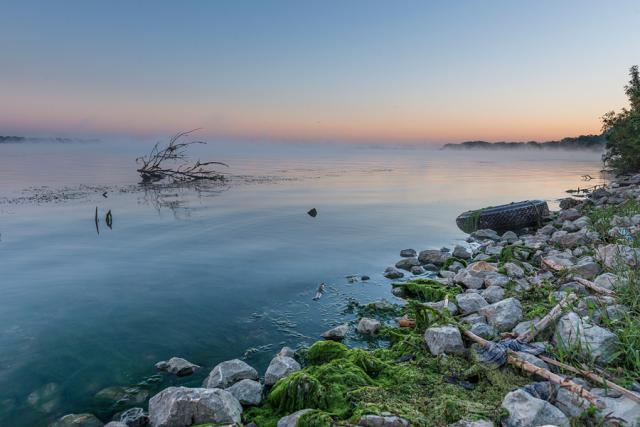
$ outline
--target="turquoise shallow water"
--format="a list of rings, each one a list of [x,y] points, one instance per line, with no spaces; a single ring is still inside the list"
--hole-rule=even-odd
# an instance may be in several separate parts
[[[234,176],[227,186],[200,189],[176,188],[145,191],[138,186],[133,158],[149,149],[143,143],[107,142],[91,144],[0,144],[0,425],[40,426],[68,412],[93,412],[106,422],[116,412],[129,406],[145,406],[146,398],[169,384],[198,385],[213,365],[228,358],[243,357],[263,373],[269,359],[282,345],[297,346],[312,343],[322,331],[355,315],[343,312],[350,297],[363,303],[384,298],[394,301],[382,271],[397,261],[399,249],[412,247],[418,250],[451,245],[465,237],[455,226],[454,218],[460,211],[517,200],[562,198],[565,189],[587,185],[580,175],[599,176],[599,155],[591,153],[455,153],[399,147],[325,146],[274,144],[215,144],[198,148],[200,157],[227,161]],[[205,367],[193,377],[178,379],[154,373],[154,363],[178,355]],[[129,387],[129,403],[113,404],[113,387]],[[319,302],[311,300],[320,281],[328,284],[328,291]],[[370,282],[349,284],[345,275],[368,274]],[[113,214],[113,229],[107,228],[102,219],[109,209]],[[96,233],[93,214],[97,206],[101,217],[100,234]],[[315,219],[305,214],[312,206],[320,212]],[[352,337],[350,344],[364,345]]]

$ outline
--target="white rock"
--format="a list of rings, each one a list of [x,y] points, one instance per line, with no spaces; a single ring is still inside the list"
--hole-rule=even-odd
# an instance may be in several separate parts
[[[149,414],[150,422],[153,427],[167,427],[186,426],[209,422],[231,424],[241,422],[242,406],[234,396],[227,391],[216,388],[203,388],[169,387],[152,397],[149,402]]]
[[[203,383],[203,387],[208,388],[226,388],[243,379],[247,379],[258,380],[258,374],[256,370],[245,362],[238,359],[231,360],[222,362],[215,366]]]
[[[465,349],[459,329],[452,325],[447,325],[443,326],[436,326],[426,329],[424,336],[425,340],[430,351],[433,355],[445,354],[456,354],[461,355],[465,353]]]

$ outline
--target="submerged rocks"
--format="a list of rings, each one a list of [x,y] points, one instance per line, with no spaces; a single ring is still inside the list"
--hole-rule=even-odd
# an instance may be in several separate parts
[[[618,337],[610,331],[596,325],[592,325],[585,322],[574,312],[569,312],[560,318],[556,327],[556,332],[554,339],[556,345],[569,350],[579,352],[584,356],[600,362],[608,363],[615,357],[615,353],[618,349],[619,341]]]
[[[49,427],[103,427],[103,424],[95,415],[87,413],[81,414],[70,414],[63,416],[51,424]]]
[[[203,388],[169,387],[151,398],[149,402],[149,415],[152,426],[157,427],[166,427],[187,426],[206,422],[232,424],[241,422],[242,407],[239,401],[228,391],[216,388]]]
[[[203,383],[203,387],[208,388],[226,388],[243,379],[247,379],[258,380],[258,374],[256,370],[245,362],[238,359],[234,359],[228,361],[222,362],[215,366]]]
[[[547,401],[534,397],[522,389],[518,389],[507,394],[503,400],[502,407],[507,411],[509,415],[503,422],[504,427],[525,427],[551,425],[559,427],[569,427],[570,423],[567,417],[557,408]]]
[[[176,357],[172,357],[167,361],[163,361],[156,363],[155,368],[161,371],[165,371],[171,374],[173,374],[179,377],[191,375],[199,366],[192,363],[182,358]]]
[[[478,312],[486,317],[488,324],[494,327],[500,332],[505,332],[510,331],[522,320],[523,314],[522,307],[519,300],[512,298],[508,298],[498,302],[482,307]]]
[[[274,385],[279,380],[294,372],[301,370],[300,364],[293,358],[285,356],[276,356],[271,361],[266,371],[264,379],[264,384],[268,386]]]
[[[424,338],[430,351],[434,355],[444,354],[442,353],[461,355],[465,354],[466,349],[465,349],[459,329],[455,326],[451,325],[447,325],[443,326],[436,326],[429,328],[425,331]]]

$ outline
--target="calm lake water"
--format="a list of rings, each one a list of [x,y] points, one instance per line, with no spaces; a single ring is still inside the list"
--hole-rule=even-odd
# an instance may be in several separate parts
[[[227,185],[207,188],[141,189],[132,159],[148,151],[148,144],[121,141],[94,143],[43,143],[0,144],[0,425],[41,426],[66,413],[92,412],[107,422],[115,412],[131,406],[146,406],[146,398],[170,384],[197,386],[216,363],[239,356],[263,372],[273,354],[283,345],[296,347],[314,342],[322,331],[355,316],[344,311],[349,297],[364,303],[384,298],[393,302],[388,281],[381,276],[384,268],[397,262],[399,250],[450,247],[467,237],[455,227],[454,217],[461,211],[518,200],[539,198],[553,201],[566,195],[564,190],[599,182],[584,183],[582,175],[598,177],[601,164],[596,153],[506,153],[451,152],[403,147],[290,144],[212,144],[196,148],[200,158],[227,161],[232,178]],[[178,355],[204,367],[196,375],[180,379],[155,373],[154,363]],[[369,274],[371,281],[349,284],[345,275]],[[318,301],[311,300],[320,282],[327,283],[327,293]],[[111,230],[103,220],[109,209],[114,217]],[[94,217],[97,206],[101,230],[97,234]],[[313,207],[319,211],[314,219],[305,213]],[[129,403],[115,403],[126,394]],[[348,343],[362,345],[353,336]]]

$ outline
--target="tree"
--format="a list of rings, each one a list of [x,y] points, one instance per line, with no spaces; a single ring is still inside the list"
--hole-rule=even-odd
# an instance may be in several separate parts
[[[625,92],[629,99],[630,107],[622,109],[620,113],[610,111],[603,116],[603,128],[607,141],[605,154],[603,158],[606,164],[612,168],[617,174],[626,174],[640,171],[640,77],[638,65],[630,67],[630,81],[625,87]]]

